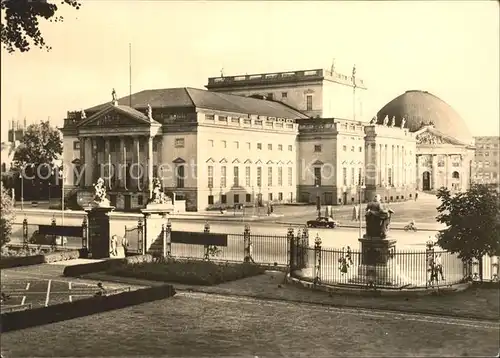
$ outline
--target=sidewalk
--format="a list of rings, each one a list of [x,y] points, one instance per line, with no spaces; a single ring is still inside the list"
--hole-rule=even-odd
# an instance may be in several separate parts
[[[498,322],[499,303],[497,290],[488,290],[480,293],[487,294],[487,299],[478,296],[477,290],[472,289],[456,294],[452,294],[438,297],[431,295],[416,297],[376,297],[333,294],[301,288],[284,283],[284,272],[268,271],[263,275],[247,278],[214,286],[201,286],[173,284],[177,291],[197,292],[202,293],[246,297],[267,300],[278,300],[296,303],[314,304],[335,307],[377,309],[387,311],[434,315],[472,319],[477,319]],[[96,273],[82,276],[83,279],[143,286],[156,286],[162,283],[136,279],[111,276],[103,273]],[[487,300],[487,305],[478,302]]]
[[[421,223],[417,224],[417,231],[430,231],[434,232],[445,228],[444,224],[437,223]],[[288,220],[286,221],[275,221],[276,224],[296,226],[297,225],[305,226],[305,221],[293,220]],[[340,228],[359,228],[359,221],[340,221]],[[404,230],[405,225],[408,225],[408,222],[391,222],[390,227],[391,230]],[[362,222],[362,228],[364,229],[366,226],[364,222]]]

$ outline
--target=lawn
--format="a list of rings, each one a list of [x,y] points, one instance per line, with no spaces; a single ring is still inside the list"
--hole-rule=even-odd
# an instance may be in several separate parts
[[[2,335],[2,350],[7,357],[19,357],[148,356],[178,357],[307,357],[359,356],[494,356],[498,351],[499,341],[498,328],[491,325],[472,324],[468,326],[465,322],[426,319],[422,317],[398,317],[388,314],[342,310],[320,306],[283,302],[263,301],[199,294],[180,293],[174,298],[101,314],[5,334]]]

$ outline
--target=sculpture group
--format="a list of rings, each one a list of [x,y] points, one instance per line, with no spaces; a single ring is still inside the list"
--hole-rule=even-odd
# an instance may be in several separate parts
[[[366,208],[366,212],[365,216],[366,220],[366,238],[377,239],[383,239],[387,238],[392,214],[395,212],[384,205],[381,201],[381,197],[377,194],[372,202],[369,203]]]

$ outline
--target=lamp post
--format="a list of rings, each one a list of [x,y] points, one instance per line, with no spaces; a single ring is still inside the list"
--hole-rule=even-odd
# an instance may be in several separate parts
[[[65,202],[64,187],[65,181],[64,170],[60,170],[58,174],[61,180],[61,193],[62,191],[61,198],[61,213],[62,225],[64,225],[64,215],[65,205],[64,200]]]
[[[363,184],[364,184],[360,174],[358,182],[358,200],[359,208],[358,206],[359,224],[359,236],[361,239],[362,235],[362,222],[361,207],[362,201],[361,197],[362,193],[362,190],[366,188]]]
[[[316,183],[315,185],[316,191],[316,207],[318,214],[317,212],[317,217],[320,217],[321,215],[321,197],[319,191],[320,190],[319,187],[320,187],[319,184]]]
[[[23,212],[24,208],[24,176],[22,171],[19,175],[21,181],[20,185],[21,184],[20,196],[21,202],[21,209]]]

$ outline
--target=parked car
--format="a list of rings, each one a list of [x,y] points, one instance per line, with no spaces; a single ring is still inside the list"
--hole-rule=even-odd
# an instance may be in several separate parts
[[[314,220],[311,220],[307,221],[307,227],[317,228],[321,227],[328,228],[334,228],[338,226],[339,226],[338,222],[333,219],[329,217],[319,217]]]

